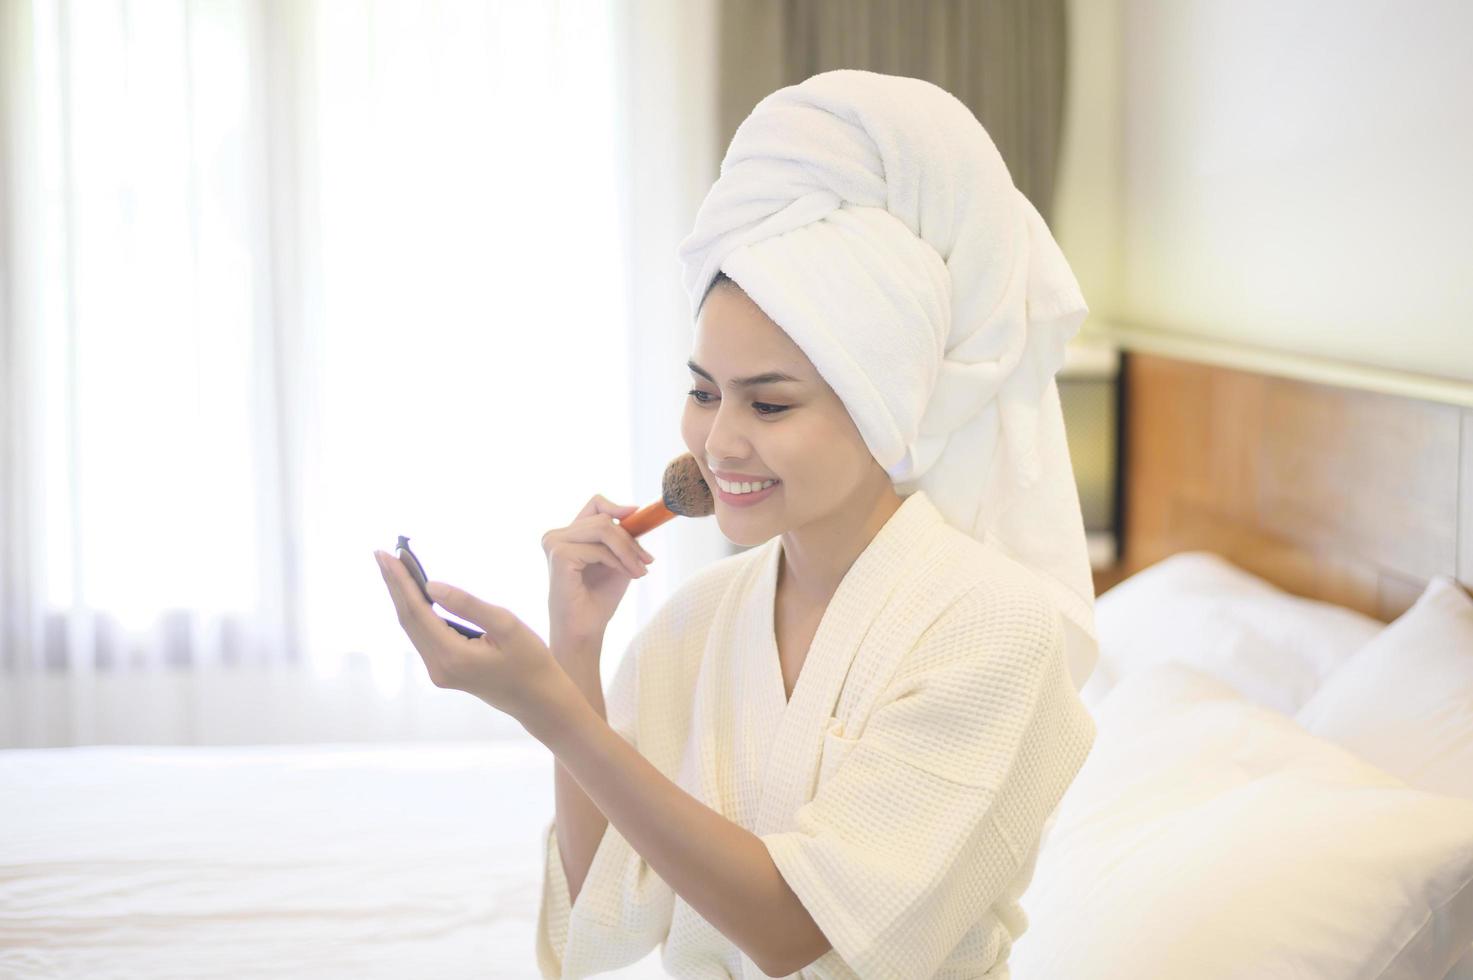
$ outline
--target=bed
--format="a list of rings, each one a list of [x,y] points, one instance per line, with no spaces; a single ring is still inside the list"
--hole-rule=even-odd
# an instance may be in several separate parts
[[[1083,693],[1099,725],[1095,749],[1050,822],[1024,906],[1030,921],[1009,959],[1016,980],[1185,977],[1473,978],[1473,599],[1466,590],[1473,566],[1473,408],[1349,390],[1139,353],[1123,358],[1126,389],[1124,562],[1119,579],[1096,602],[1103,660]],[[540,830],[552,816],[552,759],[535,741],[510,738],[499,742],[216,747],[97,747],[0,751],[0,977],[537,977],[532,939],[540,884]],[[663,977],[657,951],[615,977]]]

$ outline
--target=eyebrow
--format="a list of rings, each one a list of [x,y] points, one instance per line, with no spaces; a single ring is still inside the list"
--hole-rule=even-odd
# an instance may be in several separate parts
[[[764,384],[782,382],[802,383],[801,379],[792,376],[778,371],[771,371],[749,377],[732,379],[732,383],[739,387],[751,387]],[[700,375],[713,383],[717,383],[711,375],[692,360],[688,360],[687,365],[690,370]]]

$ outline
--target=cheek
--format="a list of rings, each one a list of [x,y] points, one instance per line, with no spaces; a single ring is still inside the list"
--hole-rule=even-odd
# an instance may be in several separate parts
[[[858,449],[841,435],[836,422],[814,411],[786,426],[779,445],[772,446],[773,466],[781,465],[796,478],[810,478],[820,485],[847,484],[860,473],[870,456],[861,443]]]
[[[832,434],[821,425],[813,425],[811,416],[807,418],[795,417],[784,422],[759,429],[758,435],[767,435],[758,446],[761,461],[772,472],[795,483],[815,478],[821,480],[826,470],[830,468],[833,457]]]

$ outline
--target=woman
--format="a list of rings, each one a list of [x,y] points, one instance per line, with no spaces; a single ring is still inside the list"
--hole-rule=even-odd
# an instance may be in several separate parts
[[[713,489],[722,533],[750,549],[708,565],[680,587],[638,633],[615,673],[606,708],[597,678],[603,627],[648,554],[612,520],[633,511],[596,497],[571,525],[544,536],[552,574],[552,651],[509,612],[434,582],[437,601],[488,630],[484,641],[459,638],[412,592],[397,561],[383,564],[400,615],[438,684],[466,689],[515,716],[557,756],[557,817],[548,825],[536,954],[543,977],[581,977],[635,962],[661,942],[666,972],[681,977],[1007,977],[1008,951],[1027,926],[1019,903],[1050,816],[1090,750],[1095,726],[1077,695],[1095,658],[1088,558],[1053,376],[1086,310],[1065,261],[970,112],[944,91],[919,80],[848,70],[824,73],[767,96],[741,125],[681,252],[696,325],[682,435]]]

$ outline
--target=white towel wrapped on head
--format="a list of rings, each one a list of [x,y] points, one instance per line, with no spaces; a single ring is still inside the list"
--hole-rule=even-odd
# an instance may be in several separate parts
[[[966,106],[942,88],[920,79],[843,68],[818,74],[765,96],[739,126],[680,252],[693,317],[718,270],[726,273],[793,339],[845,405],[870,450],[903,495],[923,488],[950,524],[994,544],[1033,572],[1064,616],[1068,665],[1076,688],[1083,686],[1098,657],[1093,610],[1094,592],[1083,521],[1054,378],[1088,310],[1071,269],[1039,213],[1015,185],[991,138]]]

